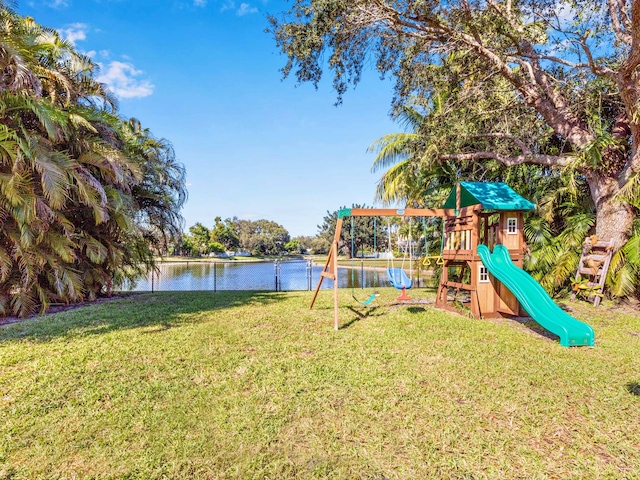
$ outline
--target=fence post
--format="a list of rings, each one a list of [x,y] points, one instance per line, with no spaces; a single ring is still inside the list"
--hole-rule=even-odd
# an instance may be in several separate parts
[[[278,289],[278,260],[275,260],[274,262],[274,266],[275,284],[275,290],[277,293]]]
[[[312,275],[313,267],[312,260],[307,260],[307,283],[308,291],[312,291]]]
[[[214,262],[214,294],[217,290],[217,262]]]
[[[364,289],[364,259],[361,259],[361,273],[360,280],[361,288]]]
[[[152,268],[151,275],[151,293],[154,293],[154,282],[155,272]]]

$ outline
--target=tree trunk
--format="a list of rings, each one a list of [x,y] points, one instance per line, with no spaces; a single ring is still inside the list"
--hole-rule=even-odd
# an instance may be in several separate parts
[[[601,241],[609,241],[613,239],[615,250],[619,249],[626,243],[630,236],[633,221],[635,217],[635,213],[632,206],[615,198],[615,196],[619,191],[619,187],[618,180],[614,178],[601,176],[596,173],[587,174],[587,179],[596,208],[596,234]]]

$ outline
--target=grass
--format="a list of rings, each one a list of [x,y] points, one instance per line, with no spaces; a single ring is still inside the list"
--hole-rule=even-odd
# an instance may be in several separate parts
[[[310,293],[193,292],[142,294],[0,327],[0,479],[263,479],[316,478],[347,479],[640,478],[640,320],[638,312],[605,305],[597,310],[585,303],[566,303],[576,317],[587,320],[596,330],[596,348],[563,348],[553,339],[540,335],[530,323],[507,320],[477,320],[438,310],[426,302],[401,307],[393,302],[394,291],[384,289],[374,308],[356,307],[347,290],[341,292],[341,331],[332,331],[332,292],[322,292],[315,308],[309,311]]]

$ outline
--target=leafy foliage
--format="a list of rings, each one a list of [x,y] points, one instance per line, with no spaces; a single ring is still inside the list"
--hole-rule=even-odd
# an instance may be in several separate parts
[[[280,255],[289,250],[290,237],[288,232],[285,228],[273,221],[263,220],[252,221],[235,218],[229,218],[223,221],[220,217],[216,217],[214,227],[210,230],[199,222],[189,228],[190,235],[183,235],[179,243],[174,250],[175,253],[196,256],[213,252],[221,252],[238,249],[250,252],[257,255]]]
[[[19,17],[4,4],[0,6],[0,66],[4,73],[0,80],[0,313],[26,315],[39,309],[43,311],[52,303],[73,302],[110,294],[115,285],[153,268],[153,258],[181,228],[180,209],[185,199],[184,172],[167,141],[156,139],[135,120],[127,121],[117,115],[114,101],[93,76],[96,67],[90,59],[80,54],[53,30],[37,25],[32,19]]]
[[[226,250],[236,250],[239,246],[239,240],[235,229],[233,220],[228,218],[222,221],[221,217],[215,217],[215,224],[211,230],[210,235],[212,240],[221,244],[225,247]]]
[[[631,40],[637,37],[639,26],[631,21],[634,2],[624,0],[619,2],[503,1],[499,0],[438,2],[359,0],[297,0],[288,11],[270,18],[272,35],[287,59],[282,73],[317,85],[326,71],[332,75],[339,102],[348,87],[358,83],[365,67],[373,64],[380,74],[395,77],[394,115],[408,128],[408,132],[384,137],[372,147],[379,153],[375,168],[387,169],[377,194],[383,201],[421,201],[423,194],[436,194],[442,177],[454,180],[472,176],[474,180],[529,175],[530,180],[555,183],[563,168],[576,182],[564,182],[566,187],[575,190],[587,185],[585,192],[596,217],[595,227],[600,238],[613,239],[618,249],[630,238],[630,227],[637,214],[640,159],[638,144],[640,137],[640,84],[635,73],[640,61],[640,44]],[[516,173],[504,172],[502,166],[510,167]]]
[[[257,221],[241,220],[235,220],[234,222],[239,242],[241,248],[258,255],[277,255],[285,252],[285,245],[291,240],[288,231],[281,225],[272,221],[262,219]]]

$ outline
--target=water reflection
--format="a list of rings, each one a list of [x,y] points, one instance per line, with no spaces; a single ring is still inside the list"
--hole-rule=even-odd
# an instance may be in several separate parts
[[[133,291],[208,290],[266,290],[277,291],[312,290],[316,287],[323,267],[304,260],[285,262],[227,262],[207,263],[203,262],[165,263],[159,264],[159,272],[139,281]],[[374,270],[357,267],[353,269],[340,267],[338,271],[338,288],[365,288],[389,286],[385,273],[382,269]],[[322,289],[333,288],[333,281],[324,278]]]

